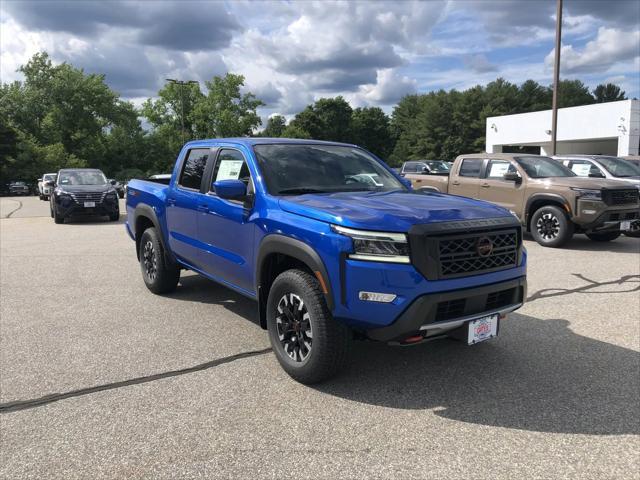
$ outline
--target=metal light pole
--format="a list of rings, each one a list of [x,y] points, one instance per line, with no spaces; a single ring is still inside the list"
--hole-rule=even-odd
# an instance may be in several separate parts
[[[555,55],[554,64],[554,77],[553,86],[552,109],[552,126],[551,130],[552,138],[552,155],[556,155],[557,129],[557,116],[558,96],[559,82],[561,39],[562,15],[562,0],[557,0],[556,25]]]
[[[186,81],[171,79],[166,78],[166,82],[167,81],[174,84],[179,85],[180,89],[181,105],[181,132],[182,144],[184,145],[185,141],[184,118],[184,96],[183,87],[186,85],[198,84],[197,81],[190,80]]]

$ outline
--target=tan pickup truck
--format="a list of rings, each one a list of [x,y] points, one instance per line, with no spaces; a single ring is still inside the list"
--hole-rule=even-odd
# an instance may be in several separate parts
[[[406,178],[411,180],[414,188],[458,195],[493,202],[510,210],[521,222],[539,244],[550,247],[560,247],[568,241],[574,233],[584,233],[593,241],[611,241],[624,232],[636,232],[640,230],[640,217],[639,188],[620,181],[579,177],[559,162],[548,157],[526,154],[480,154],[460,155],[455,161],[449,176],[419,175],[420,183],[416,182],[418,174],[405,174]]]

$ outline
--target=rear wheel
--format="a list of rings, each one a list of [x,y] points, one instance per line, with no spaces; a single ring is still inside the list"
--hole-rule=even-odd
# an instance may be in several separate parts
[[[601,242],[605,242],[614,240],[618,238],[621,234],[621,232],[615,231],[613,232],[591,233],[587,233],[586,236],[593,241]]]
[[[277,358],[283,369],[294,379],[305,384],[314,384],[332,377],[344,366],[347,360],[351,336],[350,328],[334,320],[327,306],[318,282],[311,274],[300,270],[288,270],[278,276],[271,287],[267,302],[267,326],[272,347]]]
[[[567,217],[565,213],[561,208],[551,205],[540,207],[533,215],[530,227],[533,238],[541,245],[554,248],[562,246],[572,238],[574,230],[574,225]]]
[[[175,265],[169,264],[165,258],[164,251],[157,232],[155,228],[149,228],[143,232],[140,242],[139,258],[143,279],[148,289],[157,294],[167,293],[175,290],[179,280],[180,274],[180,269]]]

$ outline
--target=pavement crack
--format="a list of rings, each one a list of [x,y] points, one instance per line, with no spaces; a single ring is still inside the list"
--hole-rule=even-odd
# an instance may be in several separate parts
[[[11,200],[18,203],[18,207],[11,211],[6,215],[2,218],[10,218],[12,214],[13,214],[19,210],[23,207],[22,201],[18,200]]]
[[[548,288],[539,290],[528,297],[527,302],[531,302],[540,299],[562,296],[577,293],[585,293],[587,292],[595,294],[602,293],[610,294],[615,293],[624,293],[640,291],[640,275],[626,275],[614,280],[609,281],[599,282],[590,279],[581,274],[573,273],[574,276],[588,283],[585,285],[571,289],[557,288]],[[610,285],[621,285],[636,283],[639,284],[629,290],[619,290],[602,292],[590,291],[598,287]]]
[[[40,407],[55,402],[66,399],[129,386],[142,384],[154,381],[201,371],[239,360],[245,358],[262,355],[271,352],[271,348],[265,348],[265,349],[243,352],[182,369],[164,372],[146,376],[79,389],[61,393],[56,393],[47,395],[34,399],[11,401],[13,402],[0,403],[0,414],[12,413],[23,410]]]

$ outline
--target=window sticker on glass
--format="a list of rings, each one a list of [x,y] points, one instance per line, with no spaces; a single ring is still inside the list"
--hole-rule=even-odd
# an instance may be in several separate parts
[[[492,177],[503,177],[505,173],[507,173],[510,164],[506,162],[492,162],[491,165],[489,176]]]
[[[574,163],[571,168],[572,171],[577,175],[582,177],[586,177],[589,176],[590,171],[591,167],[591,164],[586,163],[582,164],[578,163]]]
[[[235,180],[239,179],[241,169],[243,164],[243,160],[221,160],[220,163],[216,179],[216,181],[225,180]]]

